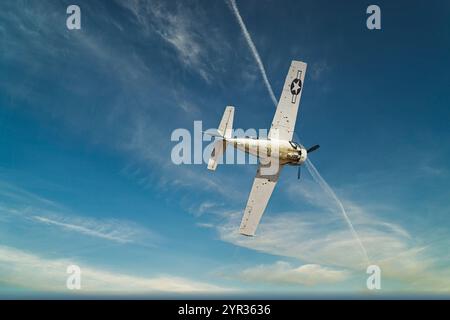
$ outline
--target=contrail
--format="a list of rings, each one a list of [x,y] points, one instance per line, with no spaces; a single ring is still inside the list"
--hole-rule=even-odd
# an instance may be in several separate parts
[[[308,170],[313,178],[321,187],[324,191],[334,199],[338,206],[352,233],[354,237],[357,241],[360,247],[365,259],[368,265],[370,264],[369,259],[367,252],[352,223],[348,216],[344,207],[342,203],[333,190],[329,185],[323,178],[315,167],[309,159],[306,160],[306,166]]]
[[[275,96],[272,88],[269,81],[264,67],[258,52],[253,42],[244,22],[241,16],[239,11],[235,0],[230,0],[231,7],[234,14],[239,24],[243,34],[252,53],[255,59],[259,69],[263,78],[264,83],[269,94],[271,99],[275,106],[277,106],[278,102]]]
[[[322,189],[332,197],[336,202],[355,239],[356,239],[360,247],[365,259],[368,264],[370,264],[367,252],[364,246],[348,216],[342,203],[329,185],[320,174],[312,163],[309,159],[307,159],[306,166],[315,181],[320,185]],[[229,0],[233,12],[239,24],[247,43],[250,48],[258,66],[264,81],[266,87],[273,102],[276,108],[278,103],[266,74],[265,70],[260,57],[242,18],[240,14],[235,0]]]

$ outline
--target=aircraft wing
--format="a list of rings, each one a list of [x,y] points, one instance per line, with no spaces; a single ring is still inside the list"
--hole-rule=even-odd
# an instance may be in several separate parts
[[[277,182],[282,166],[280,166],[277,173],[273,175],[262,175],[261,170],[262,164],[258,168],[248,200],[240,226],[240,233],[249,236],[254,236],[255,232]]]
[[[286,78],[281,95],[269,133],[268,138],[291,141],[294,132],[298,109],[300,101],[307,65],[306,63],[298,61],[292,61],[291,65]],[[272,130],[277,129],[279,130]]]

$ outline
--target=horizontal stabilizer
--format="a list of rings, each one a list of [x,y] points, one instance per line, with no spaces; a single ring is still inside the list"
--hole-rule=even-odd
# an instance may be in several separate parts
[[[213,150],[211,154],[211,156],[208,162],[208,169],[212,171],[215,171],[219,162],[219,161],[223,154],[226,148],[226,144],[225,140],[216,140],[214,144]]]

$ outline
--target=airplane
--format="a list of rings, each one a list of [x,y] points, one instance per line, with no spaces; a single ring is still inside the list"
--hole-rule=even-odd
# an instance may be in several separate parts
[[[206,133],[216,138],[208,165],[208,170],[216,171],[219,160],[228,145],[249,154],[256,156],[259,161],[257,172],[247,202],[239,230],[240,234],[248,236],[254,236],[259,223],[278,180],[282,168],[286,165],[298,166],[298,179],[300,179],[300,166],[306,161],[308,154],[318,149],[320,145],[315,145],[307,149],[299,143],[292,141],[307,65],[303,62],[293,60],[290,66],[268,135],[268,139],[250,138],[238,138],[232,137],[232,130],[234,115],[234,106],[226,106],[222,119],[215,133]]]

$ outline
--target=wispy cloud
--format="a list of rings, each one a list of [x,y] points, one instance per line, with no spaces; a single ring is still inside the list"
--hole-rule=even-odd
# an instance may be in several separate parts
[[[200,204],[196,206],[192,206],[189,210],[194,216],[199,217],[206,213],[219,214],[223,212],[222,204],[213,201],[207,200],[200,203]]]
[[[87,134],[90,141],[96,144],[101,143],[127,156],[127,160],[133,165],[142,169],[135,177],[136,182],[144,187],[159,185],[163,191],[165,186],[172,190],[199,188],[205,192],[216,193],[229,199],[239,198],[240,194],[229,183],[232,179],[215,174],[189,166],[175,166],[170,161],[170,127],[159,108],[180,108],[186,112],[174,112],[171,116],[171,125],[175,126],[178,120],[185,126],[192,122],[186,123],[186,114],[191,117],[201,106],[193,102],[190,93],[184,94],[184,83],[179,79],[158,75],[158,81],[153,82],[152,59],[142,53],[129,38],[119,20],[111,14],[102,15],[101,21],[118,33],[114,35],[124,40],[119,43],[106,41],[108,33],[94,33],[85,31],[68,33],[64,27],[57,29],[52,28],[61,19],[54,5],[44,2],[27,6],[23,12],[12,5],[10,13],[0,12],[0,16],[7,24],[6,42],[10,45],[6,56],[25,70],[37,70],[50,66],[68,66],[65,61],[72,51],[87,59],[76,60],[72,62],[93,72],[90,76],[108,79],[112,85],[121,87],[109,99],[95,106],[95,112],[89,107],[80,108],[69,103],[62,108],[54,105],[53,100],[45,103],[46,96],[42,96],[42,91],[24,83],[0,82],[0,86],[13,96],[15,101],[25,101],[34,106],[37,96],[42,99],[37,109],[40,118],[50,115],[56,126],[62,126],[65,133]],[[121,1],[116,1],[128,10],[136,21],[139,31],[132,40],[156,41],[154,35],[163,39],[176,55],[159,58],[174,66],[173,70],[187,68],[207,80],[212,79],[217,71],[224,73],[225,66],[224,57],[229,49],[229,41],[222,41],[221,32],[211,22],[200,4],[180,2],[170,4],[160,1]],[[68,93],[74,94],[72,101],[91,106],[94,102],[80,97],[88,97],[92,86],[86,86],[86,77],[68,72],[54,74],[55,70],[51,68],[42,72],[36,72],[29,76],[33,83],[41,83],[43,75],[51,75],[61,79],[74,76],[69,81],[61,80],[61,86],[69,82]],[[84,15],[96,9],[96,5],[87,4],[82,7]],[[166,48],[157,54],[172,52]],[[145,32],[152,33],[153,37],[145,37]],[[165,85],[170,78],[172,86]],[[154,168],[164,172],[159,175]],[[30,52],[41,58],[31,57]],[[13,26],[22,26],[20,30]]]
[[[79,261],[75,261],[71,259],[51,259],[47,258],[11,247],[4,246],[0,246],[0,277],[1,282],[20,287],[28,288],[43,291],[51,291],[72,293],[66,287],[66,282],[68,275],[66,272],[68,266],[73,264],[78,265],[81,269],[81,290],[76,292],[77,294],[90,293],[118,293],[122,294],[131,293],[159,293],[163,292],[184,293],[201,293],[203,292],[216,293],[228,291],[229,289],[203,282],[196,281],[186,278],[164,274],[153,276],[136,276],[114,272],[87,265]]]
[[[125,85],[132,81],[134,85],[143,80],[148,81],[150,72],[147,64],[135,51],[133,47],[122,43],[122,48],[113,47],[100,38],[97,33],[85,32],[79,32],[68,34],[65,24],[61,24],[60,7],[50,2],[42,2],[25,5],[25,1],[17,1],[24,5],[13,4],[7,4],[8,8],[0,12],[3,27],[8,31],[4,33],[9,50],[5,51],[4,58],[8,61],[19,62],[26,65],[31,69],[39,69],[47,67],[46,63],[51,63],[59,66],[66,58],[68,51],[72,50],[86,55],[90,58],[94,58],[96,68],[100,68],[109,73],[114,73],[114,77]],[[120,23],[110,16],[106,15],[96,16],[108,26],[112,25],[121,28]],[[83,6],[83,14],[90,13],[93,7],[86,2]],[[72,90],[76,90],[81,86],[75,81],[70,81]],[[120,56],[126,45],[127,59]],[[60,78],[66,76],[70,79],[70,75],[60,74]],[[65,42],[64,46],[58,45]]]
[[[136,18],[140,26],[148,32],[154,32],[157,34],[176,51],[180,63],[192,71],[199,74],[204,80],[210,83],[214,77],[213,72],[217,70],[218,59],[222,54],[227,45],[225,41],[221,41],[221,33],[203,17],[208,17],[207,13],[199,6],[194,3],[176,2],[169,9],[167,3],[155,1],[118,1],[118,3],[128,9]]]
[[[18,187],[2,181],[0,181],[0,186],[2,186],[0,193],[0,217],[5,217],[5,219],[19,219],[44,225],[87,236],[120,243],[137,243],[149,245],[153,245],[161,238],[153,232],[132,222],[113,218],[101,219],[86,216],[76,215],[62,205],[56,202]]]
[[[211,229],[215,228],[215,225],[211,223],[196,223],[196,227],[197,226],[201,228],[204,228]]]
[[[140,239],[146,238],[147,240],[154,237],[149,231],[133,224],[113,219],[107,220],[102,220],[90,218],[71,217],[54,215],[53,217],[37,216],[32,216],[31,218],[36,221],[45,224],[89,236],[121,243],[131,243],[136,242]]]
[[[217,229],[222,240],[236,245],[273,255],[294,258],[309,264],[316,264],[329,268],[340,268],[344,271],[361,274],[365,272],[366,264],[361,258],[359,249],[350,232],[339,217],[339,212],[315,208],[287,213],[266,212],[259,227],[257,236],[252,238],[242,237],[238,232],[238,226],[242,216],[241,212],[227,215],[227,219],[221,224],[217,225]],[[448,291],[450,287],[448,281],[439,282],[438,279],[445,279],[450,270],[446,269],[441,269],[436,265],[436,261],[431,257],[427,246],[422,245],[399,225],[381,220],[374,215],[369,213],[372,209],[359,206],[346,199],[346,206],[350,215],[359,231],[359,235],[367,250],[371,259],[371,263],[379,265],[383,273],[383,279],[391,279],[403,282],[405,290],[441,290]],[[435,280],[431,281],[424,281],[425,278]]]
[[[179,14],[175,15],[163,11],[159,8],[156,8],[152,11],[157,22],[157,33],[174,48],[177,52],[181,61],[189,68],[198,72],[202,78],[208,82],[211,82],[212,78],[204,65],[205,53],[203,48],[196,39],[196,35],[192,29],[192,20],[185,16]]]
[[[16,203],[24,205],[40,204],[38,205],[48,208],[55,208],[62,209],[63,207],[62,205],[45,197],[36,194],[28,191],[13,184],[7,182],[3,180],[0,180],[0,199],[4,199],[11,203]]]
[[[259,265],[245,269],[236,275],[240,279],[247,282],[250,282],[296,285],[306,285],[308,286],[320,284],[340,282],[347,279],[349,275],[349,272],[341,270],[336,270],[315,264],[308,264],[297,267],[293,267],[290,263],[282,261],[277,261],[276,263],[269,265]]]

